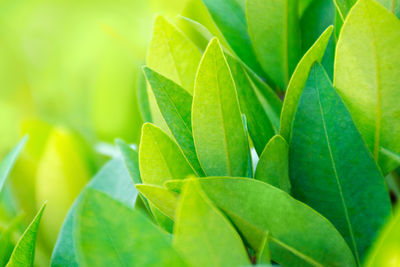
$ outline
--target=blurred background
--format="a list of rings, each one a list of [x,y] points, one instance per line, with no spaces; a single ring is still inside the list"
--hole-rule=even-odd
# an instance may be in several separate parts
[[[49,202],[42,220],[37,246],[36,265],[48,265],[54,243],[66,212],[81,189],[113,152],[114,138],[120,138],[129,143],[138,143],[142,122],[147,118],[140,113],[138,102],[138,88],[144,83],[140,75],[146,56],[146,49],[152,34],[152,24],[156,14],[160,13],[175,21],[178,14],[193,18],[211,29],[216,29],[200,0],[79,0],[0,0],[0,159],[4,157],[25,134],[29,134],[29,141],[17,163],[0,198],[0,240],[2,230],[14,224],[16,230],[11,239],[16,241],[45,199]],[[4,264],[9,255],[0,255],[0,266]]]

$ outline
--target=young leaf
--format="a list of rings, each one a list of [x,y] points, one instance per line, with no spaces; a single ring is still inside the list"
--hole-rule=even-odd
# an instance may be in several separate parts
[[[116,142],[117,146],[118,146],[121,153],[122,160],[124,161],[127,170],[132,179],[132,180],[135,184],[139,184],[142,183],[139,167],[139,156],[137,151],[133,149],[121,139],[117,139]]]
[[[332,85],[324,69],[320,64],[316,63],[311,69],[309,78],[300,100],[293,124],[292,136],[289,156],[290,174],[293,195],[327,217],[339,230],[352,249],[358,262],[362,258],[364,253],[391,212],[391,203],[384,183],[384,179],[353,122],[347,109]]]
[[[400,233],[400,210],[397,206],[395,215],[387,222],[385,226],[381,231],[378,237],[373,244],[366,258],[364,266],[369,267],[390,266],[394,266],[398,265],[399,261]]]
[[[161,16],[158,16],[155,20],[154,25],[153,36],[150,45],[146,61],[148,66],[159,73],[183,87],[188,93],[192,94],[194,81],[198,64],[201,58],[201,52],[187,37],[174,26]],[[149,87],[148,91],[149,103],[153,122],[164,130],[168,129],[157,105],[154,94]]]
[[[269,139],[276,133],[273,125],[262,105],[255,91],[259,90],[252,81],[241,63],[236,59],[229,55],[226,56],[234,80],[236,89],[238,96],[241,111],[246,115],[250,136],[258,153],[261,153]]]
[[[138,74],[138,79],[136,87],[137,93],[138,105],[139,103],[139,109],[143,122],[152,122],[151,111],[149,100],[149,96],[148,96],[146,80],[143,73],[139,71]]]
[[[173,220],[175,217],[176,204],[178,201],[178,195],[177,193],[159,186],[141,184],[137,184],[136,187],[140,193],[144,195],[152,204],[156,206],[158,210],[168,217]]]
[[[0,165],[0,196],[7,178],[8,177],[11,170],[16,161],[18,156],[23,148],[28,139],[26,135],[13,149],[13,150],[9,152],[6,156],[1,162]]]
[[[147,57],[147,65],[151,68],[184,88],[190,95],[193,91],[193,86],[197,67],[201,58],[201,52],[195,45],[174,26],[170,23],[162,16],[158,16],[155,21],[153,35]]]
[[[189,162],[199,175],[203,176],[204,174],[197,157],[192,134],[191,117],[192,96],[190,94],[177,84],[149,68],[145,67],[144,72],[156,98],[158,106],[168,126],[181,148]]]
[[[282,190],[263,182],[247,178],[211,177],[198,179],[203,190],[206,194],[232,221],[239,230],[241,234],[254,250],[258,250],[262,247],[267,231],[269,235],[269,243],[272,260],[283,266],[356,266],[353,255],[343,238],[330,222],[312,209],[301,202],[296,200]],[[166,183],[166,187],[175,187],[183,184],[182,180],[170,181]]]
[[[29,266],[33,267],[35,252],[35,247],[37,234],[41,218],[46,205],[46,203],[44,203],[37,214],[33,220],[22,235],[15,247],[13,251],[9,261],[6,266],[9,267],[24,267]]]
[[[286,88],[290,77],[300,57],[301,48],[300,43],[300,31],[298,19],[298,7],[297,0],[247,0],[247,24],[253,47],[261,65],[268,76],[273,82],[283,90]]]
[[[399,165],[390,161],[384,154],[380,153],[380,147],[398,154],[400,151],[400,144],[398,136],[400,129],[400,106],[398,102],[400,95],[400,84],[398,80],[398,71],[400,67],[400,21],[390,12],[374,1],[368,0],[360,0],[355,5],[344,23],[337,46],[334,84],[350,111],[356,125],[383,171],[385,175]]]
[[[247,24],[245,14],[245,7],[241,4],[242,0],[202,0],[208,9],[214,21],[237,56],[259,75],[262,76],[263,72],[261,67],[255,56],[251,43],[250,37],[247,30]]]
[[[315,62],[321,62],[322,59],[330,38],[332,34],[333,29],[332,25],[324,31],[319,38],[303,57],[297,66],[292,76],[286,91],[286,95],[284,100],[280,120],[280,134],[285,140],[289,141],[292,122],[294,117],[301,94],[308,77],[310,69]]]
[[[162,186],[164,182],[170,179],[184,179],[191,175],[195,175],[191,167],[186,160],[184,156],[176,143],[168,137],[169,136],[159,128],[151,124],[147,123],[143,125],[142,132],[142,136],[139,149],[139,159],[140,171],[143,183],[148,184],[158,185]]]
[[[285,191],[289,193],[290,191],[289,168],[289,161],[288,159],[289,147],[287,143],[280,135],[276,135],[269,141],[261,155],[257,166],[254,178],[261,181],[268,183]]]
[[[194,267],[211,266],[242,266],[250,264],[244,245],[239,235],[230,223],[218,209],[214,207],[210,200],[204,194],[201,190],[197,180],[191,180],[185,183],[179,204],[177,208],[176,221],[174,229],[174,245],[186,258],[189,264]]]
[[[160,230],[138,211],[135,211],[116,201],[104,194],[95,190],[89,189],[83,194],[81,202],[78,207],[77,215],[75,219],[76,228],[75,237],[75,244],[77,248],[79,263],[84,266],[130,266],[133,264],[136,266],[187,266],[172,247],[170,236]]]
[[[192,112],[192,128],[195,145],[199,160],[206,175],[245,176],[249,157],[248,148],[248,140],[245,133],[234,83],[228,66],[222,50],[217,39],[212,39],[204,54],[199,67],[195,84]]]
[[[76,207],[82,200],[83,193],[89,188],[97,190],[104,193],[127,206],[133,208],[135,204],[137,196],[137,192],[133,185],[131,176],[122,158],[115,158],[108,162],[104,166],[93,178],[74,202],[67,214],[62,226],[52,255],[51,262],[51,267],[60,266],[78,266],[78,262],[76,256],[75,244],[74,239],[75,226],[73,223],[76,216]]]

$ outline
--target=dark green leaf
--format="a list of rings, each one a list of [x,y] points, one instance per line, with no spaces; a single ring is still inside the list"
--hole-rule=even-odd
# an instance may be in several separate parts
[[[333,86],[322,66],[317,62],[311,69],[309,78],[300,100],[294,121],[293,126],[289,157],[290,174],[293,195],[327,217],[339,230],[355,254],[357,261],[361,260],[365,251],[370,245],[379,230],[391,212],[391,203],[384,183],[384,179],[366,146],[349,113]]]

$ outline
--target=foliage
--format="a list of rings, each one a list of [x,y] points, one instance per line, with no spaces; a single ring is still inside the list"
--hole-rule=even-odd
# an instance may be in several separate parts
[[[90,181],[86,183],[98,163],[93,152],[79,136],[61,127],[25,125],[41,142],[28,145],[16,167],[27,166],[25,172],[15,172],[15,177],[26,177],[31,170],[39,175],[33,184],[37,185],[36,204],[48,199],[46,211],[43,206],[22,234],[15,230],[16,215],[4,226],[0,224],[0,260],[11,266],[33,266],[36,240],[41,235],[52,251],[51,266],[247,266],[255,265],[308,266],[397,266],[400,262],[399,208],[394,208],[400,196],[400,185],[397,172],[400,165],[400,113],[399,108],[400,38],[399,1],[345,0],[188,0],[180,17],[173,22],[160,15],[156,17],[145,65],[139,75],[137,89],[141,117],[135,118],[135,123],[144,121],[138,143],[131,146],[119,139],[106,152],[112,157]],[[23,139],[4,159],[0,166],[0,194],[13,196],[6,180],[27,139]],[[12,240],[12,234],[20,234],[18,243]]]

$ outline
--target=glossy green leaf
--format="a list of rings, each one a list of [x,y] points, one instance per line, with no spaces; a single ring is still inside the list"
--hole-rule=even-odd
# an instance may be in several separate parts
[[[293,196],[306,203],[326,217],[337,227],[355,254],[357,261],[361,260],[366,250],[370,245],[377,233],[391,213],[391,205],[388,192],[384,183],[384,179],[356,127],[348,110],[335,90],[324,69],[320,64],[316,63],[311,69],[309,78],[302,94],[294,121],[293,126],[289,157],[290,175]]]
[[[133,265],[142,266],[186,266],[186,265],[176,251],[172,248],[171,239],[169,235],[163,232],[150,222],[146,217],[122,204],[103,193],[89,189],[83,194],[81,203],[78,206],[77,216],[75,217],[76,231],[75,245],[77,246],[78,260],[82,266],[129,266]],[[158,253],[153,254],[154,250]]]
[[[156,206],[158,210],[168,217],[173,220],[175,216],[176,205],[178,201],[178,195],[177,193],[159,186],[141,184],[137,184],[136,187],[142,195],[143,194],[149,202]]]
[[[251,44],[251,40],[247,28],[247,23],[245,13],[244,1],[240,0],[202,0],[208,9],[214,21],[237,56],[259,75],[263,74],[262,68],[257,60]]]
[[[206,175],[245,176],[249,157],[248,148],[248,140],[243,125],[237,96],[234,83],[227,63],[222,50],[217,39],[213,39],[204,54],[199,67],[195,84],[192,112],[192,129],[195,145],[199,160]]]
[[[283,266],[356,266],[352,253],[345,241],[332,224],[318,213],[303,203],[296,200],[282,190],[263,182],[247,178],[212,177],[199,179],[201,187],[208,197],[229,217],[241,234],[254,250],[260,249],[268,231],[269,235],[269,243],[272,260]],[[166,186],[170,188],[182,186],[183,182],[179,180],[166,182]]]
[[[141,176],[143,183],[148,184],[158,185],[162,186],[164,182],[170,179],[183,179],[195,174],[194,172],[176,143],[165,133],[159,128],[151,124],[143,124],[142,132],[142,136],[139,149],[139,163]]]
[[[288,157],[289,151],[289,147],[287,143],[280,135],[276,135],[269,141],[262,153],[258,162],[256,169],[254,178],[261,181],[268,183],[285,191],[289,193],[290,191],[289,168],[289,162]]]
[[[281,90],[285,90],[291,75],[294,70],[301,55],[300,32],[298,17],[298,0],[247,0],[246,5],[248,30],[252,43],[253,47],[261,65],[268,76]]]
[[[191,180],[185,183],[176,213],[176,222],[174,228],[174,245],[186,258],[189,264],[194,267],[213,266],[242,266],[250,263],[243,243],[239,235],[234,228],[221,212],[218,210],[201,190],[197,180]]]
[[[44,203],[37,214],[33,220],[22,235],[15,247],[9,261],[6,266],[9,267],[26,267],[28,266],[33,267],[34,260],[35,254],[35,247],[37,234],[42,215],[46,205],[46,203]]]
[[[395,153],[400,153],[400,144],[398,136],[400,129],[400,106],[398,102],[400,95],[400,84],[398,80],[398,70],[400,66],[400,20],[379,4],[370,0],[359,0],[349,14],[343,26],[337,46],[334,84],[350,111],[357,127],[363,136],[369,148],[385,174],[394,169],[399,164],[391,162],[384,154],[379,153],[381,147]]]
[[[11,150],[1,162],[0,165],[0,196],[7,178],[10,174],[11,170],[17,159],[17,158],[24,146],[27,141],[27,136],[26,136],[14,147],[12,151]]]
[[[188,92],[192,95],[194,81],[198,64],[201,58],[201,51],[179,30],[169,22],[163,16],[158,16],[155,20],[154,24],[153,35],[148,52],[146,63],[151,68],[184,88]],[[149,87],[148,91],[149,103],[153,122],[164,130],[168,129],[167,128],[158,107],[152,90]]]
[[[186,158],[199,175],[203,176],[204,174],[197,157],[192,134],[191,118],[192,96],[186,91],[182,87],[149,68],[145,67],[144,72],[155,96],[159,108],[168,126],[181,148]]]
[[[312,1],[305,11],[300,21],[301,35],[302,52],[305,53],[328,27],[335,24],[336,14],[336,8],[333,0],[321,0],[317,1]],[[330,78],[333,78],[333,71],[335,51],[335,42],[334,38],[331,38],[326,49],[322,62],[322,64],[328,73]]]
[[[381,230],[379,235],[373,244],[369,252],[365,262],[364,266],[369,267],[385,267],[398,266],[400,262],[400,255],[399,251],[400,247],[400,210],[397,206],[395,215],[386,223],[385,227]]]
[[[275,133],[274,127],[258,97],[256,91],[259,90],[255,85],[247,73],[243,65],[237,60],[228,54],[226,57],[233,77],[239,101],[241,111],[246,115],[247,123],[249,129],[249,133],[256,149],[258,153],[261,153],[267,142]]]
[[[306,83],[310,70],[312,66],[315,62],[321,62],[333,30],[332,26],[327,29],[324,32],[314,44],[307,52],[303,57],[296,68],[292,76],[287,89],[285,98],[283,104],[282,111],[280,119],[280,134],[285,140],[290,141],[290,135],[291,127],[293,120],[302,91]]]
[[[104,166],[93,178],[74,202],[67,214],[62,226],[52,255],[51,262],[51,267],[72,266],[78,266],[74,237],[75,227],[74,222],[76,215],[76,207],[82,200],[82,194],[89,188],[97,190],[106,194],[127,206],[133,208],[135,204],[137,196],[137,192],[132,181],[130,174],[123,159],[119,158],[115,158],[108,162]]]

